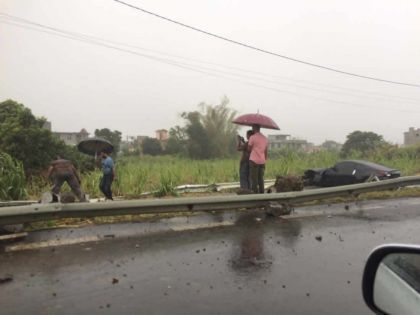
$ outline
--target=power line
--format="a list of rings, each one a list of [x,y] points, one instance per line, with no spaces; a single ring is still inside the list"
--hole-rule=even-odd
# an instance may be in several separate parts
[[[181,26],[225,41],[244,47],[257,51],[270,55],[278,57],[291,61],[326,70],[342,74],[356,77],[366,79],[387,83],[407,86],[416,87],[420,87],[420,84],[410,83],[395,81],[364,75],[349,72],[342,70],[329,67],[309,62],[277,53],[248,44],[237,41],[196,27],[188,25],[183,23],[147,10],[120,0],[113,0],[116,2],[134,9],[148,14],[167,21]]]
[[[290,81],[307,83],[315,85],[322,86],[329,88],[350,91],[348,92],[342,92],[316,88],[309,86],[299,85],[287,83],[282,83],[257,77],[246,76],[250,78],[274,84],[288,86],[321,92],[337,94],[345,94],[358,97],[366,97],[375,99],[384,99],[391,98],[404,100],[404,102],[412,102],[419,104],[420,100],[412,98],[389,95],[383,95],[379,93],[346,88],[325,84],[302,80],[298,80],[276,75],[253,71],[231,66],[223,65],[215,63],[174,55],[153,50],[138,46],[109,40],[84,34],[67,31],[42,24],[4,13],[0,13],[0,17],[3,16],[8,19],[14,20],[23,23],[50,30],[56,32],[62,33],[69,36],[74,37],[74,36],[88,40],[93,40],[112,44],[113,45],[119,45],[142,50],[176,58],[178,58],[194,62],[202,63],[252,74],[260,76],[285,79]],[[368,93],[374,93],[380,97],[368,95]],[[354,93],[362,94],[364,95],[354,95]]]
[[[134,51],[117,47],[104,43],[97,42],[88,38],[82,36],[79,38],[74,35],[61,34],[60,32],[54,32],[46,30],[38,29],[28,26],[6,21],[0,21],[2,23],[16,26],[44,33],[74,40],[91,44],[101,46],[123,52],[143,57],[164,63],[186,69],[198,72],[207,74],[207,73],[188,67],[184,66],[181,64],[170,60],[152,56],[144,54]]]
[[[300,93],[266,86],[256,83],[235,78],[235,80],[225,75],[235,76],[241,78],[243,76],[209,68],[201,67],[185,63],[182,63],[168,59],[157,57],[118,47],[98,41],[87,35],[66,31],[51,27],[38,23],[30,23],[37,26],[38,28],[7,21],[0,21],[0,22],[44,33],[91,44],[101,46],[119,51],[128,53],[150,59],[173,66],[203,74],[226,79],[251,86],[282,93],[324,102],[331,102],[337,104],[342,104],[357,107],[369,107],[377,109],[403,112],[418,113],[420,112],[416,111],[391,108],[365,105],[320,97],[316,97]],[[21,19],[21,23],[27,23]]]

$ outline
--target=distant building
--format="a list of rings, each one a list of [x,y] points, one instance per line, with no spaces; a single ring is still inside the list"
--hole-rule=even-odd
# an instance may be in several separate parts
[[[126,153],[131,154],[137,153],[140,154],[142,150],[142,147],[143,141],[147,138],[149,137],[145,136],[127,136],[127,137],[126,141],[122,141],[121,144],[121,150]]]
[[[86,139],[89,137],[89,133],[84,128],[79,132],[53,132],[54,136],[55,135],[65,143],[65,144],[70,145],[76,145],[81,141]]]
[[[280,134],[276,135],[268,135],[269,144],[269,148],[270,150],[283,148],[287,148],[306,151],[310,151],[312,149],[313,145],[314,144],[307,142],[309,141],[298,139],[292,139],[290,135],[284,134]]]
[[[331,140],[326,140],[321,144],[321,148],[327,150],[331,150],[340,151],[343,145],[335,141]]]
[[[414,127],[410,127],[408,131],[406,132],[404,132],[404,146],[409,146],[413,145],[420,144],[420,129],[414,129]]]
[[[276,135],[268,135],[269,145],[269,149],[274,149],[283,147],[288,140],[290,136],[291,135],[283,134],[280,134]]]
[[[169,139],[169,135],[168,130],[164,129],[160,129],[155,131],[156,133],[156,139],[160,141],[165,141]]]

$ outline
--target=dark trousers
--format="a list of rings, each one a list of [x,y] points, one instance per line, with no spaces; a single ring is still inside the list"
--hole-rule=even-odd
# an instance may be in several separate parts
[[[240,164],[239,174],[240,176],[240,188],[245,189],[251,189],[250,178],[249,161],[241,161]]]
[[[100,189],[107,199],[109,199],[113,200],[111,188],[112,182],[113,181],[112,174],[107,174],[102,176],[100,183]]]
[[[257,164],[252,161],[249,162],[250,168],[251,189],[254,193],[264,193],[264,180],[265,164]]]
[[[70,173],[71,172],[61,173],[55,174],[54,179],[53,178],[54,185],[52,189],[53,196],[53,200],[57,201],[57,196],[60,192],[61,188],[65,181],[66,182],[67,182],[70,187],[72,191],[77,197],[80,201],[85,201],[85,197],[81,190],[79,182],[74,174]]]

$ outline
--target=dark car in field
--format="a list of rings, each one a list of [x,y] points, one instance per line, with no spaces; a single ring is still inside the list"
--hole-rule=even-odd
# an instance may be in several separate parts
[[[362,160],[347,160],[338,163],[330,168],[309,169],[304,172],[304,179],[305,185],[310,185],[326,187],[346,185],[365,182],[369,180],[382,180],[400,177],[401,174],[399,170],[386,167],[382,165]]]

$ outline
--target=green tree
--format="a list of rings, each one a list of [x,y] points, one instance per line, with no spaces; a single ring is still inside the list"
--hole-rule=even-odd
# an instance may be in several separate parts
[[[38,172],[47,166],[51,160],[55,158],[57,154],[61,154],[66,147],[64,143],[52,134],[49,130],[42,128],[43,124],[45,123],[45,119],[35,117],[30,110],[23,105],[12,100],[7,100],[0,103],[0,150],[9,154],[14,158],[22,162],[26,174],[30,175]]]
[[[189,156],[194,159],[201,159],[210,158],[209,138],[203,125],[201,121],[201,114],[196,111],[194,112],[183,112],[182,116],[187,122],[185,128],[185,132],[187,136],[186,145],[186,149]]]
[[[230,108],[228,98],[224,97],[219,105],[211,105],[203,103],[199,103],[199,111],[185,112],[181,115],[185,122],[185,127],[176,126],[170,130],[171,138],[176,138],[170,146],[179,146],[183,149],[178,152],[185,152],[190,158],[203,159],[227,157],[236,153],[236,137],[238,126],[231,123],[237,112]]]
[[[165,150],[165,154],[181,154],[183,151],[183,146],[177,139],[169,137]]]
[[[232,122],[237,112],[229,107],[229,100],[225,95],[222,99],[219,105],[214,106],[203,103],[199,105],[202,109],[201,114],[201,118],[202,124],[207,134],[210,157],[224,157],[232,155],[236,153],[236,137],[238,129],[238,126],[232,123]]]
[[[95,170],[95,162],[94,158],[85,154],[83,154],[78,151],[76,146],[72,146],[64,145],[62,149],[60,150],[59,154],[66,159],[70,160],[78,170],[79,172],[84,173]]]
[[[186,140],[187,136],[185,132],[185,128],[183,128],[179,126],[175,126],[169,130],[169,138],[165,149],[165,153],[168,154],[184,154],[186,151]]]
[[[347,139],[343,146],[341,150],[341,156],[349,156],[353,150],[354,151],[360,153],[363,158],[367,156],[375,150],[382,146],[388,144],[384,140],[382,136],[372,132],[355,131],[347,135]]]
[[[142,146],[143,152],[144,154],[148,154],[154,156],[162,154],[163,150],[162,149],[161,143],[157,139],[148,137],[145,139],[144,140]]]
[[[114,154],[118,154],[120,150],[120,147],[122,138],[122,134],[121,132],[117,130],[111,131],[111,130],[107,128],[102,128],[104,129],[95,129],[94,133],[96,137],[99,137],[109,141],[113,146],[114,150],[113,149]]]
[[[7,100],[0,103],[0,150],[7,153],[22,163],[27,176],[39,173],[44,170],[59,154],[72,161],[79,170],[83,172],[93,169],[93,160],[79,153],[75,147],[68,146],[62,141],[48,130],[43,128],[45,122],[45,118],[38,118],[33,115],[30,109],[25,107],[24,105],[12,100]]]

